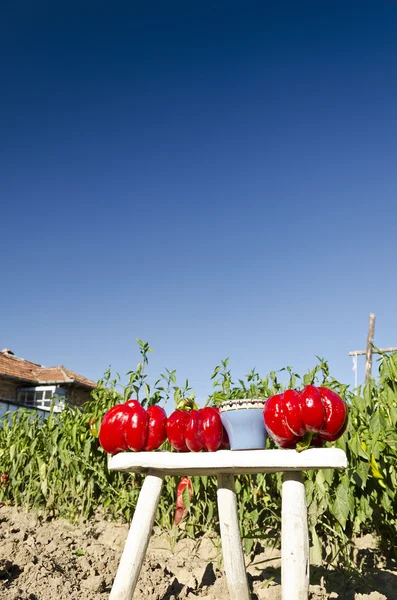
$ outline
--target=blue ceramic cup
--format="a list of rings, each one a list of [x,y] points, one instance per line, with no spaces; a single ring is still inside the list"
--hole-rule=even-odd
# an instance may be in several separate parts
[[[266,445],[266,432],[264,424],[263,411],[265,399],[241,399],[222,402],[219,406],[221,419],[224,426],[228,434],[231,450],[256,449],[264,449]]]

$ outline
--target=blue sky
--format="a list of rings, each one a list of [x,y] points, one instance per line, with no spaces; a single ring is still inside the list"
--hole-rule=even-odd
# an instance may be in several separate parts
[[[263,374],[290,364],[300,373],[315,365],[315,354],[328,358],[333,374],[347,384],[354,381],[349,351],[364,348],[369,312],[377,313],[375,341],[379,346],[397,345],[396,277],[397,105],[397,2],[386,0],[278,2],[183,2],[47,3],[22,1],[1,6],[0,180],[2,263],[0,305],[1,345],[12,348],[17,355],[47,365],[62,364],[96,380],[109,365],[123,375],[140,360],[135,338],[148,340],[155,351],[151,358],[150,381],[165,367],[176,368],[181,382],[187,377],[201,399],[211,391],[210,374],[221,359],[230,356],[232,371],[239,377],[255,366]]]

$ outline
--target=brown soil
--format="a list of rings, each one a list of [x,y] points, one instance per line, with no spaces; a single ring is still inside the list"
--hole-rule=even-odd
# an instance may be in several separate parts
[[[127,526],[107,522],[98,518],[82,525],[73,525],[61,519],[44,520],[15,508],[1,506],[0,511],[0,599],[5,600],[102,600],[108,597],[127,532]],[[151,540],[148,552],[135,593],[134,598],[153,600],[229,600],[222,568],[221,550],[219,540],[207,537],[199,541],[185,540],[175,544],[169,537],[155,533]],[[317,600],[330,598],[344,600],[389,600],[397,598],[397,570],[395,565],[387,565],[378,553],[375,540],[369,535],[357,540],[357,561],[362,567],[363,576],[357,572],[331,571],[319,567],[311,569],[310,599]],[[247,572],[253,600],[277,600],[281,598],[279,550],[266,549],[247,562]]]

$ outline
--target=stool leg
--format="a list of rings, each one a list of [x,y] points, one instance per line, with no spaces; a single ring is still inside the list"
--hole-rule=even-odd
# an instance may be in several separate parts
[[[220,474],[218,477],[218,485],[217,496],[224,566],[230,598],[230,600],[249,600],[250,596],[247,579],[238,521],[237,504],[233,475],[227,474]]]
[[[282,568],[282,600],[307,600],[309,585],[309,547],[306,497],[302,474],[294,472],[285,472],[282,487],[282,550],[281,554]]]
[[[149,541],[157,509],[163,483],[164,474],[156,472],[155,474],[149,472],[144,481],[138,500],[128,535],[110,595],[108,600],[132,600]]]

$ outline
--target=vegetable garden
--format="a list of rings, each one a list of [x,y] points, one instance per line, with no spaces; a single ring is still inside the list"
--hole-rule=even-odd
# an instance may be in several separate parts
[[[311,371],[301,377],[289,367],[263,376],[253,370],[245,378],[234,381],[226,358],[213,372],[214,391],[206,404],[213,405],[230,398],[266,398],[287,389],[315,385],[331,388],[347,400],[349,407],[349,424],[345,434],[334,444],[346,451],[349,466],[346,472],[327,471],[309,472],[305,474],[311,544],[311,563],[320,564],[324,559],[329,564],[352,565],[352,538],[361,533],[371,533],[377,536],[385,554],[392,554],[397,523],[397,354],[382,354],[379,363],[379,377],[364,387],[353,390],[335,380],[330,374],[327,362],[321,358]],[[68,407],[62,413],[52,414],[44,421],[30,411],[21,409],[2,422],[0,428],[0,501],[40,510],[51,516],[61,516],[73,520],[80,517],[88,518],[100,510],[108,519],[123,520],[131,518],[142,482],[142,476],[108,472],[107,457],[98,441],[101,418],[109,408],[129,398],[138,398],[145,407],[173,402],[178,406],[185,398],[195,398],[187,380],[184,387],[178,386],[175,371],[166,370],[151,389],[147,381],[149,345],[139,341],[142,358],[136,369],[128,373],[129,380],[126,386],[120,386],[120,377],[107,372],[92,394],[92,400],[81,409]],[[246,554],[254,554],[258,543],[278,545],[281,502],[281,474],[267,474],[254,476],[239,476],[236,481],[239,503],[240,528]],[[211,477],[192,477],[193,497],[187,488],[183,498],[189,512],[180,526],[174,524],[176,491],[179,479],[166,478],[157,516],[157,522],[172,544],[184,536],[195,538],[209,531],[217,534],[216,481]],[[268,439],[269,448],[274,443]],[[165,441],[163,448],[170,448]]]

